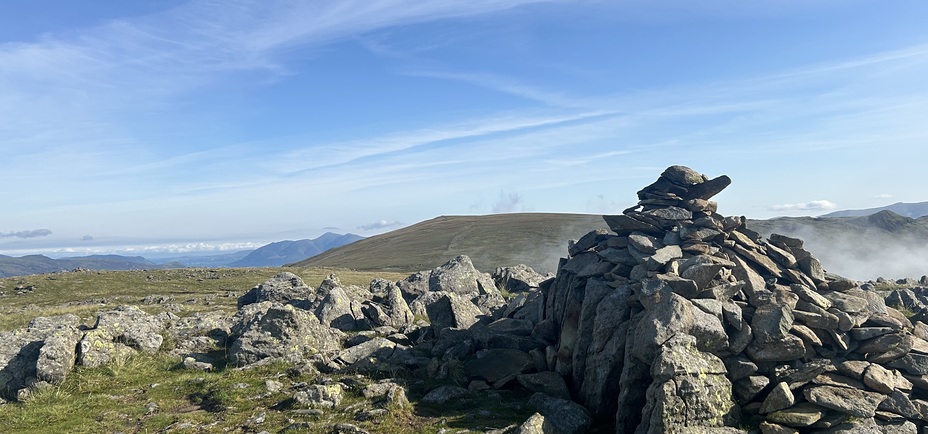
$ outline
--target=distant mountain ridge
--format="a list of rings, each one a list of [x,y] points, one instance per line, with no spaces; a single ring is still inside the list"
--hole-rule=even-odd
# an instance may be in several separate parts
[[[310,258],[333,248],[340,247],[365,238],[355,234],[337,234],[328,232],[314,239],[306,239],[293,241],[288,240],[271,243],[253,251],[243,258],[226,265],[230,267],[272,267],[300,261]]]
[[[922,217],[928,216],[928,202],[909,203],[897,202],[897,203],[881,207],[865,209],[851,210],[845,210],[837,211],[820,216],[823,217],[860,217],[872,215],[881,211],[887,210],[904,217],[916,219]]]
[[[178,263],[157,264],[142,257],[132,257],[116,255],[93,255],[89,256],[54,259],[41,255],[31,255],[20,257],[13,257],[0,255],[0,277],[4,277],[48,273],[71,270],[79,268],[97,270],[128,270],[174,268],[183,265]]]
[[[96,255],[55,259],[40,255],[30,255],[19,257],[0,255],[0,277],[19,276],[67,271],[75,269],[108,270],[131,270],[199,267],[274,267],[303,260],[333,248],[345,245],[365,238],[355,234],[337,234],[328,232],[314,239],[275,242],[254,250],[203,256],[188,256],[164,258],[156,262],[140,256]]]
[[[178,263],[188,267],[225,267],[229,264],[244,258],[255,250],[245,250],[228,253],[197,255],[174,256],[164,257],[154,257],[149,259],[158,264],[174,263]]]

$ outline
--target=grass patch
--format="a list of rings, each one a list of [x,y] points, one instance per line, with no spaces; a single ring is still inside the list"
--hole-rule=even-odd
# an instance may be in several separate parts
[[[890,291],[904,289],[909,289],[914,287],[913,285],[901,284],[896,283],[891,281],[885,281],[883,282],[877,282],[873,284],[874,289],[878,291]]]
[[[0,332],[23,327],[35,317],[72,313],[91,323],[97,312],[123,304],[133,304],[154,315],[168,309],[183,317],[198,311],[235,310],[237,298],[256,285],[283,271],[289,271],[301,277],[308,286],[315,287],[330,274],[336,274],[343,285],[368,286],[372,279],[379,277],[394,281],[402,280],[408,274],[363,272],[345,269],[327,268],[220,268],[216,269],[200,268],[158,270],[110,271],[79,271],[4,278],[0,279]],[[164,296],[170,300],[162,304],[140,304],[146,296]],[[34,288],[28,291],[15,288]]]
[[[166,431],[208,433],[282,431],[289,427],[300,428],[294,432],[328,433],[332,424],[351,423],[373,433],[436,433],[443,429],[483,431],[515,424],[525,420],[533,412],[527,408],[527,394],[518,392],[475,393],[456,401],[441,405],[417,404],[417,400],[435,384],[421,381],[410,388],[411,407],[393,407],[381,417],[373,420],[357,420],[357,414],[373,408],[361,393],[362,387],[348,388],[338,408],[311,411],[292,402],[292,387],[317,381],[315,374],[294,374],[285,363],[272,364],[251,370],[224,369],[213,373],[178,369],[179,359],[160,353],[135,355],[122,362],[95,368],[77,368],[62,384],[37,392],[28,401],[0,405],[0,420],[4,421],[3,432],[44,434],[50,432],[89,433],[111,432],[148,433]],[[328,381],[342,381],[347,384],[356,384],[357,376],[346,374],[327,377]],[[266,384],[268,380],[282,384],[280,391],[270,391]],[[419,376],[413,373],[408,376],[410,381]]]

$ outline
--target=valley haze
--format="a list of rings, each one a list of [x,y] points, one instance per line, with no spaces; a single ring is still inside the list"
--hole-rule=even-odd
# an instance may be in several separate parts
[[[761,219],[805,216],[927,200],[928,190],[917,162],[928,161],[928,131],[923,122],[928,109],[928,2],[898,2],[888,5],[862,1],[698,1],[494,0],[458,1],[276,0],[120,2],[37,1],[0,3],[0,147],[4,162],[0,177],[0,255],[41,254],[54,257],[118,254],[152,259],[236,253],[278,241],[314,238],[328,232],[374,236],[441,216],[522,213],[618,214],[635,203],[634,192],[672,164],[684,164],[706,173],[728,175],[737,182],[718,197],[722,214]]]

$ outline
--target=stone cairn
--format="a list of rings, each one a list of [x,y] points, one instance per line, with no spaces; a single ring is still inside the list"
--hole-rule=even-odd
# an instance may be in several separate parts
[[[548,348],[553,369],[567,380],[573,400],[588,408],[596,426],[614,426],[615,433],[712,432],[744,432],[735,427],[759,426],[762,433],[928,433],[928,327],[887,306],[880,293],[824,271],[820,262],[804,248],[801,240],[774,234],[766,240],[746,227],[744,217],[723,217],[717,213],[717,204],[708,200],[731,183],[727,176],[710,179],[684,166],[671,166],[655,182],[638,192],[639,204],[620,215],[603,216],[614,234],[604,230],[589,233],[569,247],[569,258],[562,259],[555,281],[541,287],[546,294],[543,324],[550,321],[559,332],[557,344]]]

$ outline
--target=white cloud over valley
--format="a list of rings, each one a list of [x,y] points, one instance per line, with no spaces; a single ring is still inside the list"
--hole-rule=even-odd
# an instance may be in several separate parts
[[[820,211],[833,210],[837,208],[837,204],[827,200],[814,200],[812,201],[803,203],[783,204],[770,206],[770,209],[774,211]]]

